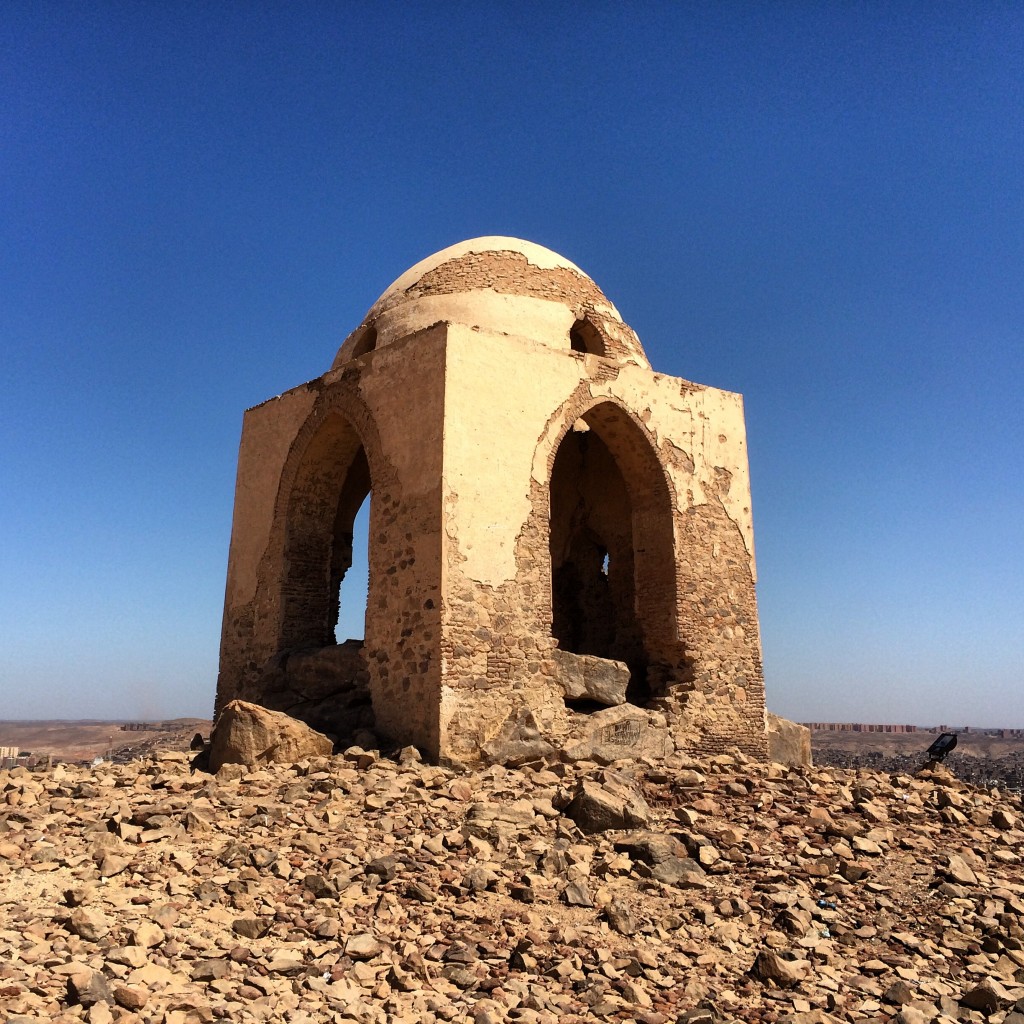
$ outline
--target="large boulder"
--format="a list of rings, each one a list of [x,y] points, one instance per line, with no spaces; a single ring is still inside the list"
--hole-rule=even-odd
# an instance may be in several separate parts
[[[308,757],[331,755],[334,745],[329,738],[288,715],[240,700],[235,700],[227,704],[217,719],[211,740],[210,769],[215,772],[224,764],[233,763],[249,765],[261,765],[271,763],[294,763]]]
[[[552,652],[558,671],[558,678],[566,700],[587,700],[607,706],[624,705],[630,677],[629,668],[624,662],[556,649]]]
[[[788,765],[810,767],[812,763],[811,740],[810,730],[806,727],[767,712],[767,731],[770,759],[775,762]]]

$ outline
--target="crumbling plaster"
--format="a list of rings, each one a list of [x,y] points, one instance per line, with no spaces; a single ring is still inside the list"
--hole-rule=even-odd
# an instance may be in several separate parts
[[[446,376],[446,416],[456,429],[446,430],[444,444],[446,621],[459,620],[473,607],[480,609],[474,631],[493,628],[492,606],[498,606],[501,626],[476,650],[462,637],[463,660],[456,670],[443,673],[457,683],[445,687],[441,716],[451,747],[464,755],[498,729],[515,707],[526,702],[548,734],[562,735],[571,728],[557,689],[551,685],[550,639],[546,636],[551,598],[537,600],[517,591],[525,573],[519,549],[537,503],[537,490],[547,489],[556,451],[575,422],[605,402],[622,408],[658,455],[668,481],[676,520],[697,514],[701,506],[713,506],[733,528],[731,551],[727,536],[713,542],[702,565],[692,564],[684,554],[691,539],[680,521],[673,532],[682,567],[698,577],[716,574],[741,551],[748,587],[754,582],[753,534],[741,397],[682,381],[631,365],[617,366],[615,374],[598,375],[601,358],[542,348],[499,334],[452,324],[448,333]],[[720,702],[748,703],[744,687],[721,687],[721,663],[713,661],[705,682],[717,686],[713,716],[699,699],[693,703],[696,731],[706,731],[709,718],[749,720],[758,728],[761,712],[745,708],[731,714]],[[486,688],[487,659],[516,629],[509,608],[534,608],[540,612],[534,622],[519,622],[520,635],[508,658],[517,668],[515,689]],[[686,601],[679,601],[676,639],[701,632]],[[532,366],[530,375],[522,379],[493,372],[501,364]],[[742,640],[751,625],[714,625]],[[547,543],[543,535],[525,543],[532,552]],[[521,429],[527,422],[542,425],[539,437]],[[759,649],[750,660],[751,676],[759,673]],[[550,579],[540,579],[537,590],[550,593]],[[530,637],[548,640],[533,647]],[[474,680],[467,695],[466,679]]]
[[[449,327],[446,370],[446,418],[458,428],[445,430],[443,491],[446,503],[446,536],[464,560],[462,571],[478,582],[494,586],[511,579],[517,572],[507,524],[524,524],[532,509],[528,480],[547,487],[557,446],[581,413],[607,400],[626,410],[642,410],[639,423],[660,455],[677,497],[677,509],[719,501],[742,535],[748,552],[752,577],[756,579],[742,396],[693,384],[680,390],[678,380],[625,365],[613,379],[592,379],[588,372],[597,357],[551,358],[531,342],[454,325]],[[494,370],[503,363],[532,363],[533,371],[523,380]],[[522,424],[543,422],[546,430],[538,439],[522,432]],[[467,499],[455,514],[459,494]]]

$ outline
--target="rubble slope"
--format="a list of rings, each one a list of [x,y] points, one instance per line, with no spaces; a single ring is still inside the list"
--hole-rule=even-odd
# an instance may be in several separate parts
[[[176,1024],[213,1021],[368,1022],[638,1021],[642,1024],[727,1021],[979,1020],[1024,1024],[1024,892],[1020,803],[1002,792],[973,789],[939,768],[917,776],[756,764],[738,754],[697,762],[678,755],[661,764],[492,767],[465,774],[421,763],[411,748],[392,758],[354,747],[342,755],[252,770],[228,764],[215,776],[189,770],[188,754],[173,752],[129,764],[0,772],[0,1003],[5,1019]]]

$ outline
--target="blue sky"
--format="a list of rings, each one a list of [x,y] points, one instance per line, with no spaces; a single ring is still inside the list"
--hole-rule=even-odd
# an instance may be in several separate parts
[[[0,718],[202,716],[212,710],[237,448],[243,409],[326,371],[340,342],[394,277],[421,258],[463,238],[506,233],[550,246],[588,271],[638,332],[656,370],[745,394],[769,707],[795,719],[1024,726],[1024,463],[1019,389],[1024,375],[1024,13],[1018,4],[614,4],[14,3],[0,25]]]

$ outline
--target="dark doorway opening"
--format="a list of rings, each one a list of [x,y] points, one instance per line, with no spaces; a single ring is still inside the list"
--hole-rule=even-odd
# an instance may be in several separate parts
[[[551,480],[552,633],[562,650],[626,662],[630,670],[628,700],[644,704],[649,697],[646,686],[647,657],[636,609],[633,509],[627,484],[610,450],[598,434],[581,423],[565,436],[556,454]]]
[[[656,448],[638,421],[618,404],[606,400],[590,408],[563,437],[553,460],[550,481],[550,547],[552,590],[552,634],[562,651],[625,662],[630,674],[626,700],[641,705],[666,694],[685,662],[685,650],[680,640],[676,588],[676,546],[671,489]]]

